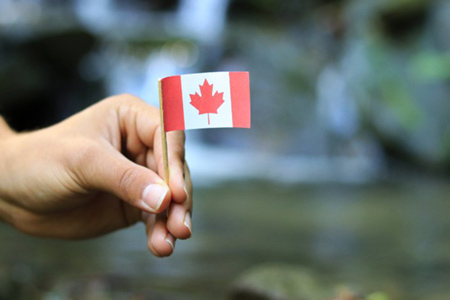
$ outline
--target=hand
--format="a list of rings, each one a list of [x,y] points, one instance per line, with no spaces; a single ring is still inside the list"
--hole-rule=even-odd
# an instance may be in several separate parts
[[[168,187],[163,180],[164,176],[159,115],[159,111],[134,96],[121,95],[106,99],[54,126],[33,132],[16,134],[3,125],[3,135],[0,131],[0,218],[27,234],[51,237],[75,239],[98,236],[130,225],[142,220],[146,224],[149,250],[157,256],[167,256],[172,253],[176,237],[182,240],[191,236],[192,186],[188,169],[184,159],[184,132],[167,132],[170,178]],[[165,211],[171,204],[167,218]]]

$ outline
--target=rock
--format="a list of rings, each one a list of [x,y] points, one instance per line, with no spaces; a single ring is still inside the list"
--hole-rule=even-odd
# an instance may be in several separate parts
[[[257,266],[246,271],[239,277],[233,286],[232,290],[231,299],[236,300],[301,300],[328,299],[332,297],[326,297],[328,289],[319,283],[315,275],[309,270],[299,267],[287,265],[270,264]]]

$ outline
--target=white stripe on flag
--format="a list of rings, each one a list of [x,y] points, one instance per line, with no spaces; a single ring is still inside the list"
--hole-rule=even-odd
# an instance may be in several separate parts
[[[192,74],[185,76],[181,76],[182,95],[185,125],[185,129],[207,128],[228,127],[233,127],[230,87],[229,72],[215,72],[213,73],[208,73]],[[190,94],[198,93],[201,97],[200,85],[203,85],[205,78],[213,87],[212,94],[214,95],[216,92],[223,93],[223,99],[225,102],[217,109],[218,114],[209,113],[210,124],[208,126],[208,114],[199,115],[199,111],[195,107],[190,104],[191,100]]]

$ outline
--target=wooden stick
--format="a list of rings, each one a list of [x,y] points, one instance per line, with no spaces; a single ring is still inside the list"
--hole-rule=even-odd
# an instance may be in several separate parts
[[[164,180],[168,186],[169,184],[169,174],[168,157],[167,144],[167,140],[166,133],[164,129],[164,123],[163,104],[162,97],[161,78],[158,82],[159,90],[160,113],[160,118],[161,126],[160,124],[161,129],[162,145],[162,149],[164,169]]]

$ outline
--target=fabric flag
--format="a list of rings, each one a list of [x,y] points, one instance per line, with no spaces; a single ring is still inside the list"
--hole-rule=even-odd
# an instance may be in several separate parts
[[[163,110],[164,126],[164,131],[182,130],[204,128],[233,127],[250,128],[250,105],[249,72],[212,72],[210,73],[203,73],[173,76],[168,77],[161,79],[161,89]]]

